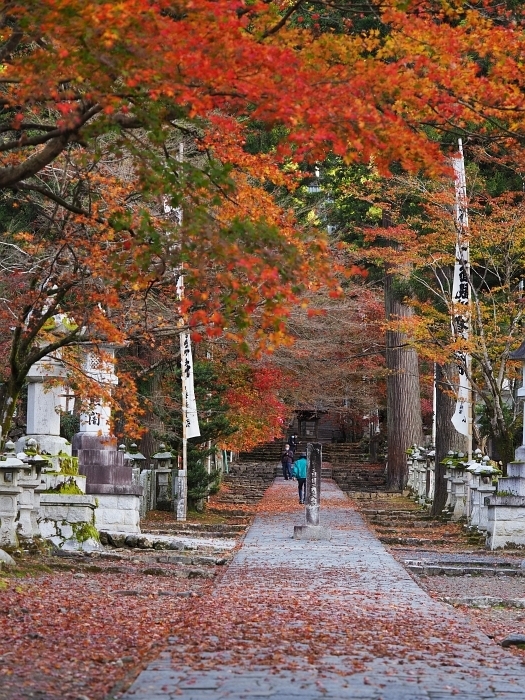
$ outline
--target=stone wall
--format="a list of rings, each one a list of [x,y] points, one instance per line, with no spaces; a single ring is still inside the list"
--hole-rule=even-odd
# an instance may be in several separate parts
[[[140,499],[138,495],[130,494],[98,494],[96,498],[98,506],[95,512],[95,526],[100,530],[124,531],[128,533],[140,533]]]
[[[50,541],[57,547],[67,549],[89,550],[99,547],[98,535],[95,528],[95,515],[97,508],[96,500],[93,496],[82,495],[43,494],[40,496],[39,526],[42,537]]]

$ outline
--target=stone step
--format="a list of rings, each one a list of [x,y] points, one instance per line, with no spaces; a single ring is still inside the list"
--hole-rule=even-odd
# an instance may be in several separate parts
[[[171,529],[148,529],[148,534],[157,535],[188,535],[195,538],[234,538],[239,536],[245,530],[236,530],[226,531],[222,530],[196,531],[187,531]]]
[[[346,492],[349,498],[359,501],[363,501],[370,502],[379,500],[380,501],[388,500],[400,497],[400,492],[387,490],[386,487],[374,490],[360,490]]]
[[[402,524],[403,529],[437,529],[443,525],[442,523],[432,520],[410,520]],[[392,532],[397,530],[397,528],[393,528],[389,526],[393,521],[389,521],[388,525],[385,521],[372,519],[368,520],[372,524],[376,525],[376,529],[385,533],[388,531]]]
[[[436,528],[434,531],[418,533],[417,531],[413,533],[400,533],[398,528],[375,528],[378,535],[386,537],[391,536],[405,538],[414,538],[418,539],[422,537],[425,539],[432,539],[433,534],[442,538],[462,540],[464,536],[460,533],[456,532],[443,532]]]
[[[207,512],[215,514],[224,515],[228,515],[228,517],[234,517],[243,518],[250,517],[254,512],[253,508],[248,507],[245,509],[241,509],[221,508],[220,505],[212,505],[207,507]]]
[[[398,536],[378,536],[378,538],[383,544],[392,545],[406,545],[423,547],[427,546],[436,545],[450,544],[451,540],[456,539],[457,542],[462,540],[455,535],[448,535],[448,533],[443,533],[440,537],[435,539],[427,538],[406,537]]]
[[[395,511],[366,509],[361,509],[360,512],[370,518],[374,518],[380,521],[385,518],[390,522],[393,520],[400,521],[429,520],[433,518],[425,511],[416,510],[404,511]]]
[[[405,564],[409,570],[418,575],[429,576],[507,576],[519,577],[525,576],[525,569],[517,568],[510,568],[491,566],[456,565],[424,564]]]
[[[156,561],[160,563],[179,564],[195,566],[221,566],[231,561],[232,556],[226,557],[217,557],[200,555],[180,554],[174,555],[173,554],[156,557]]]
[[[199,531],[205,532],[205,534],[211,531],[220,531],[240,533],[244,532],[246,528],[246,525],[218,523],[217,524],[207,523],[175,522],[165,525],[163,531],[167,529],[171,532],[180,531],[190,531],[192,535]],[[148,529],[149,532],[153,532],[157,530]]]

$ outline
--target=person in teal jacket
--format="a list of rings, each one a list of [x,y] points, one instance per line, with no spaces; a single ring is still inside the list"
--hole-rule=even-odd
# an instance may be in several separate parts
[[[307,462],[306,456],[304,453],[300,453],[297,457],[293,467],[293,474],[297,480],[299,496],[299,504],[305,504],[306,490]]]

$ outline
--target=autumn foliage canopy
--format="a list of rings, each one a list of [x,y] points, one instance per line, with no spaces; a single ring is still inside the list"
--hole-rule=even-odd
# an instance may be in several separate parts
[[[0,421],[5,433],[30,364],[61,346],[96,340],[158,344],[176,332],[181,318],[192,327],[196,339],[224,334],[240,344],[251,325],[258,345],[274,347],[285,337],[285,321],[303,291],[331,283],[326,242],[318,229],[301,226],[276,196],[295,189],[302,167],[335,152],[348,163],[373,161],[382,173],[391,166],[437,173],[447,169],[436,137],[453,129],[473,130],[498,150],[513,144],[515,157],[521,157],[524,39],[520,16],[490,2],[372,2],[365,12],[370,22],[362,27],[363,6],[351,3],[341,13],[343,31],[324,31],[309,2],[129,0],[118,2],[67,0],[14,0],[0,3],[1,46],[0,187],[4,237],[0,283],[4,300],[0,313],[1,362]],[[254,128],[276,134],[273,147],[262,154],[249,152],[244,142]],[[182,266],[186,279],[186,299],[178,305],[176,283]],[[57,314],[67,315],[69,327],[48,325]]]

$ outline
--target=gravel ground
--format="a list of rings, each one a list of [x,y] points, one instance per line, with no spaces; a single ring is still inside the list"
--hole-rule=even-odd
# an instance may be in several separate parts
[[[490,596],[510,599],[525,598],[525,577],[495,576],[470,576],[440,576],[414,577],[420,586],[435,598],[451,597],[456,598],[483,596]],[[525,615],[525,610],[521,609],[517,611],[519,615]]]
[[[525,562],[525,551],[502,551],[496,550],[492,552],[480,547],[474,550],[465,550],[455,551],[435,549],[431,551],[414,548],[391,547],[390,551],[401,564],[406,559],[415,560],[434,561],[455,563],[464,562],[476,562],[481,561],[494,564],[501,563],[508,563],[516,567],[520,566],[522,562]]]
[[[435,531],[436,536],[445,529],[456,530],[456,537],[445,544],[437,544],[430,549],[419,546],[391,545],[387,547],[392,555],[403,565],[407,560],[431,564],[476,566],[487,565],[499,566],[510,565],[513,569],[525,565],[525,553],[524,549],[493,551],[484,550],[483,544],[473,545],[467,541],[462,524],[442,523],[438,521],[430,521],[427,526]],[[525,599],[525,576],[494,575],[432,576],[422,576],[409,572],[419,586],[435,599],[463,599],[487,596],[506,601]],[[477,600],[476,606],[453,603],[459,614],[464,615],[487,636],[499,642],[512,633],[525,634],[525,609],[497,604],[489,605]],[[414,510],[413,504],[403,497],[375,502],[372,506],[359,504],[369,518],[366,508],[381,510],[384,523],[378,525],[370,523],[379,535],[382,526],[388,525],[393,534],[401,538],[411,536],[413,528],[410,520],[397,517],[389,518],[388,513],[397,509]],[[525,664],[525,650],[510,646],[509,651]]]
[[[496,576],[419,576],[412,574],[417,583],[434,598],[441,599],[452,598],[456,599],[489,596],[506,600],[525,599],[525,576],[507,576],[500,574]],[[488,636],[499,643],[509,635],[514,633],[525,634],[525,609],[514,607],[504,607],[500,605],[475,607],[468,605],[454,605],[456,609]],[[392,552],[401,563],[406,559],[415,559],[448,561],[454,563],[472,561],[486,561],[487,563],[510,562],[518,566],[523,559],[523,553],[515,555],[503,554],[485,554],[479,551],[470,553],[454,553],[432,554],[413,551]],[[512,647],[507,650],[525,663],[525,649]]]

